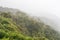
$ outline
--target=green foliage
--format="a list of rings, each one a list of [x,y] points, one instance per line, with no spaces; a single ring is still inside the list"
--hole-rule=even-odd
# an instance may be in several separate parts
[[[8,12],[9,13],[5,12],[4,12],[0,13],[1,18],[2,17],[11,18],[11,14]]]
[[[7,12],[1,12],[0,15],[0,39],[3,40],[60,40],[60,33],[59,35],[56,31],[51,28],[50,27],[50,26],[45,24],[41,21],[39,20],[41,19],[31,17],[28,15],[22,12],[16,12],[15,14]]]
[[[0,39],[3,40],[30,40],[30,38],[27,39],[27,36],[23,36],[19,31],[18,33],[19,29],[17,27],[17,25],[11,20],[12,19],[7,17],[9,16],[5,16],[5,12],[1,17],[0,15]],[[7,15],[8,15],[8,14],[7,13]],[[32,39],[32,38],[31,37],[31,39]]]

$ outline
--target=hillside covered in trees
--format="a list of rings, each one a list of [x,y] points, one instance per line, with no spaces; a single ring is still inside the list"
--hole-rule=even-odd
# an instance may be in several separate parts
[[[3,10],[0,10],[0,38],[1,40],[60,40],[60,34],[58,32],[51,28],[50,25],[44,24],[39,18],[35,18],[28,15],[25,13],[18,10],[16,11],[16,9],[11,9],[11,10],[8,8],[5,10],[5,8],[0,8],[3,9]],[[4,11],[3,11],[4,10]]]

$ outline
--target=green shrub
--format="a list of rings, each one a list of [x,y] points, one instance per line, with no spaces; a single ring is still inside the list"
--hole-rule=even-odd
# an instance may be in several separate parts
[[[0,39],[4,38],[4,37],[6,33],[2,31],[0,31]]]

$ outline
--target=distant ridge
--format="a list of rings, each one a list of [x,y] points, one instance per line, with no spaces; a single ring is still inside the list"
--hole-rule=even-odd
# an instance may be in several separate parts
[[[19,11],[18,9],[14,9],[5,7],[0,7],[0,12],[12,12],[13,13]]]

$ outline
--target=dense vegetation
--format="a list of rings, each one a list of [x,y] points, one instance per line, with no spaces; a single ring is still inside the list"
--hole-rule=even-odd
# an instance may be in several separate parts
[[[34,18],[22,12],[18,11],[16,13],[8,12],[0,12],[0,39],[3,40],[60,40],[60,36],[57,31],[56,31],[51,28],[50,27],[50,26],[45,24],[38,18]]]

